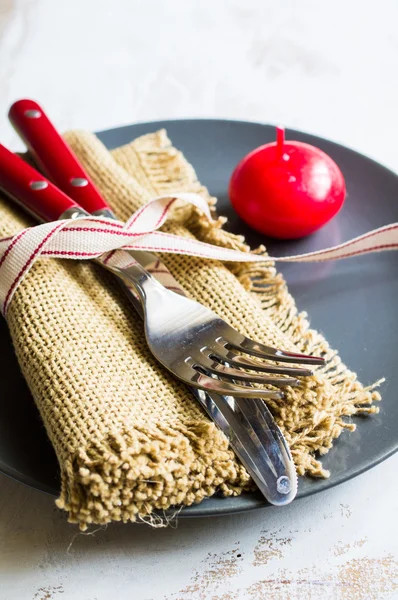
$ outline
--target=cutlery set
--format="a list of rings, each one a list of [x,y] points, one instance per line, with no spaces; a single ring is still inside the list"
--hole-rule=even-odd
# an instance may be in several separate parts
[[[293,461],[286,441],[266,405],[267,399],[284,401],[284,387],[300,386],[300,378],[311,374],[310,365],[319,366],[325,363],[323,358],[283,351],[252,340],[238,332],[212,311],[187,297],[181,287],[158,257],[148,252],[118,250],[118,261],[109,260],[109,253],[98,258],[94,261],[113,273],[120,282],[134,308],[143,320],[148,346],[155,358],[176,377],[186,383],[208,415],[226,436],[232,448],[247,470],[266,499],[272,504],[283,505],[292,501],[297,492],[297,477]],[[54,221],[60,219],[77,219],[89,215],[117,219],[72,151],[54,127],[40,106],[32,100],[20,100],[11,106],[9,118],[47,179],[19,157],[0,145],[0,189],[23,206],[41,221]]]

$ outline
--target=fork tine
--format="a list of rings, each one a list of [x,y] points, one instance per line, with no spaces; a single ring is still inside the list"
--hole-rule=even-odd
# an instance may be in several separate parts
[[[295,378],[285,377],[275,378],[277,377],[270,377],[253,373],[248,373],[244,371],[226,366],[219,363],[213,363],[213,367],[208,370],[219,376],[234,380],[243,381],[250,383],[268,384],[279,387],[286,386],[296,386],[300,384],[299,380]]]
[[[317,357],[280,350],[254,341],[247,337],[236,332],[236,336],[231,336],[230,339],[223,339],[224,345],[226,344],[236,349],[260,358],[289,363],[296,363],[316,365],[325,365],[325,359],[321,357]],[[216,341],[222,341],[220,339]]]
[[[285,394],[281,391],[268,390],[261,388],[248,387],[243,385],[234,384],[230,382],[218,379],[202,373],[199,372],[190,380],[189,384],[201,389],[226,396],[230,396],[246,398],[254,398],[273,399],[277,400],[285,398]]]
[[[217,353],[213,352],[209,355],[220,363],[227,362],[234,367],[243,368],[256,371],[293,376],[310,376],[313,374],[313,370],[304,368],[294,367],[289,367],[276,365],[265,362],[260,362],[247,356],[243,356],[226,348],[220,344],[216,351]]]

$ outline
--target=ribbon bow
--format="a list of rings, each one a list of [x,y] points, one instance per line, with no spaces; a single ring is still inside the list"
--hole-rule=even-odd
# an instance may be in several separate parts
[[[89,216],[71,220],[61,220],[40,225],[25,229],[13,236],[0,239],[0,310],[5,317],[12,297],[25,276],[36,261],[40,258],[94,259],[109,252],[114,264],[118,256],[112,252],[123,249],[183,254],[224,261],[243,262],[265,262],[263,260],[293,262],[304,262],[333,260],[378,251],[398,249],[398,223],[385,226],[338,245],[322,250],[299,255],[283,257],[273,257],[237,251],[158,231],[168,218],[171,208],[175,201],[182,200],[195,206],[212,220],[207,202],[200,196],[192,193],[177,193],[170,196],[163,196],[153,199],[132,215],[126,223],[104,218]]]

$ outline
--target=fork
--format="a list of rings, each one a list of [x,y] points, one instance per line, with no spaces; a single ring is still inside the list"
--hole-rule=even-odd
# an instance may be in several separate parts
[[[234,381],[279,387],[299,385],[299,379],[292,377],[271,377],[264,374],[270,372],[279,374],[302,375],[303,370],[257,361],[245,354],[261,359],[289,363],[297,363],[309,365],[320,365],[325,363],[323,358],[283,351],[252,340],[229,325],[214,312],[195,301],[167,289],[135,260],[133,251],[124,254],[122,263],[117,253],[107,261],[103,260],[102,264],[129,285],[133,285],[139,296],[143,307],[146,339],[150,350],[160,363],[180,379],[191,386],[225,395],[249,398],[279,399],[284,397],[283,391],[240,385]],[[249,373],[240,368],[256,372]],[[308,369],[304,374],[309,374]]]

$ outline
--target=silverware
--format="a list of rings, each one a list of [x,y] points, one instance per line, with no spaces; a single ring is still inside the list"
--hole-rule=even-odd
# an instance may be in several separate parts
[[[289,449],[269,410],[260,398],[252,398],[249,402],[244,398],[222,395],[192,387],[191,390],[208,414],[228,438],[232,447],[266,498],[273,504],[287,504],[295,497],[297,489],[297,477]],[[14,104],[10,111],[10,118],[41,166],[62,189],[92,213],[113,218],[107,206],[70,149],[59,135],[39,105],[28,99]],[[224,345],[222,352],[214,373],[209,376],[214,383],[223,367],[230,368],[231,363],[234,370],[229,372],[229,376],[236,376],[236,371],[242,368],[258,371],[291,376],[291,385],[298,382],[292,378],[312,373],[307,369],[267,364],[267,366]],[[149,271],[156,265],[154,276],[161,279],[160,270],[175,292],[183,295],[183,291],[162,263],[149,252],[131,253],[134,259]],[[276,350],[267,348],[267,359],[297,362],[302,355],[284,353],[284,358]],[[126,292],[139,314],[143,314],[142,306],[130,286],[126,286]],[[321,364],[323,360],[304,356],[308,364]],[[266,390],[275,397],[281,396],[281,392]],[[252,348],[252,353],[258,356],[256,348]],[[70,211],[76,213],[62,216],[77,216],[76,211]],[[141,276],[151,281],[144,272]],[[264,384],[264,375],[260,380]],[[241,370],[238,374],[242,380]],[[244,389],[246,398],[248,390]],[[260,356],[264,355],[261,348]],[[230,385],[237,381],[233,379]]]

